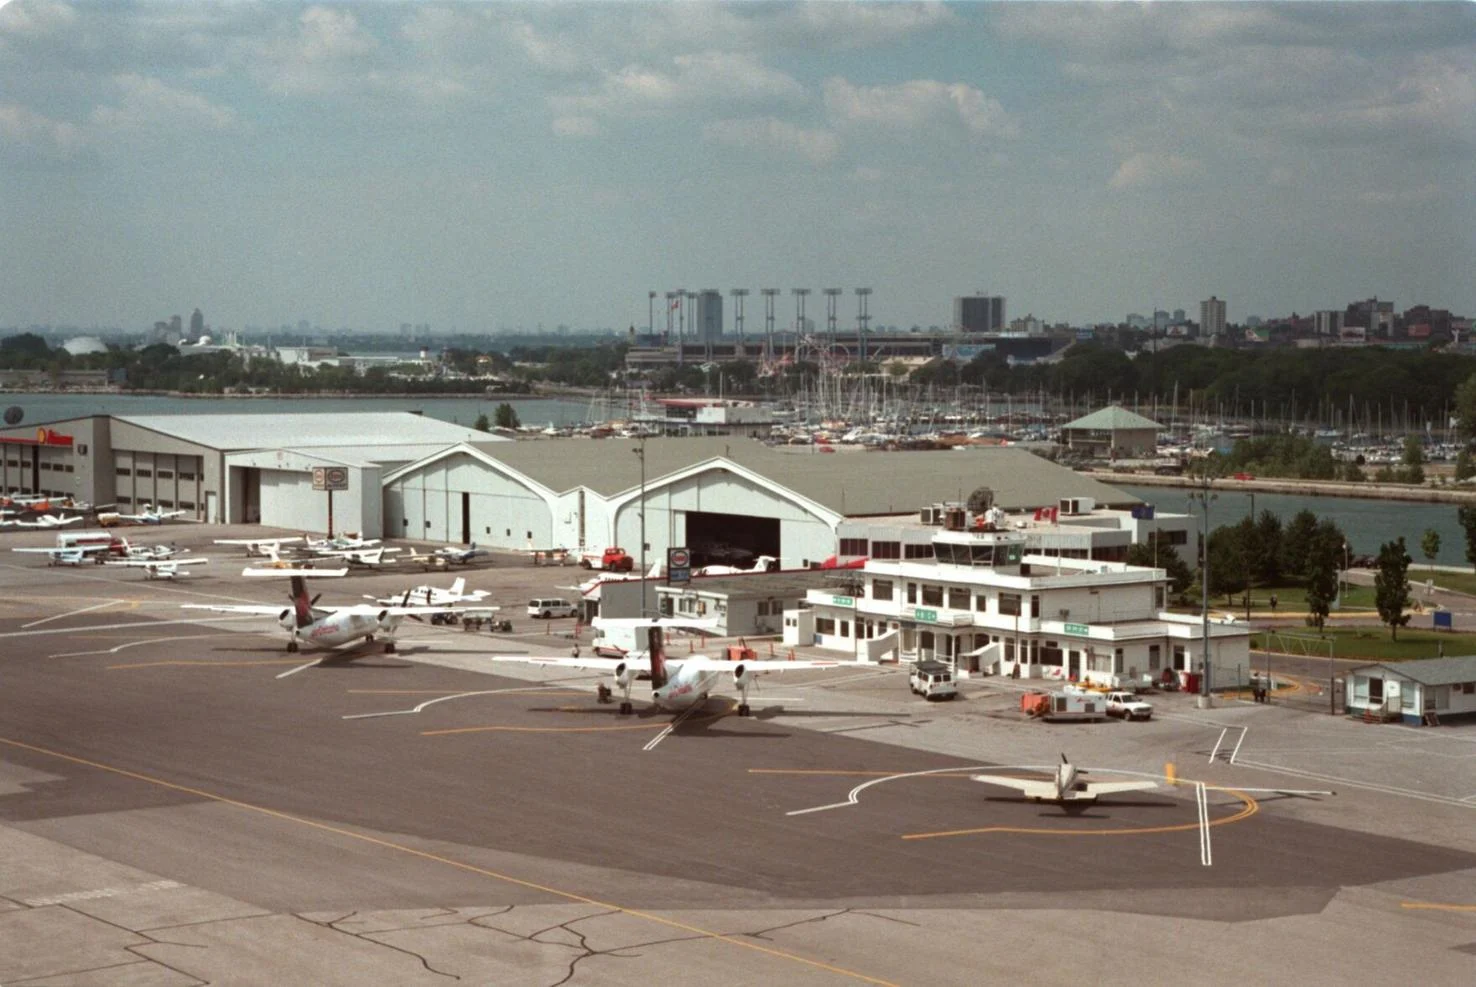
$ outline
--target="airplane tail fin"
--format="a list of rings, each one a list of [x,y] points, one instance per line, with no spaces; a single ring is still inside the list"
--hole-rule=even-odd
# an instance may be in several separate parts
[[[308,593],[304,577],[300,576],[290,576],[291,594],[298,627],[304,627],[312,623],[311,603]]]
[[[458,577],[453,582],[449,591],[452,595],[458,596],[463,594],[466,586],[466,581],[464,577]]]
[[[664,648],[664,628],[660,626],[649,626],[647,630],[647,641],[650,666],[651,684],[653,689],[660,688],[668,682],[668,674],[665,663]]]

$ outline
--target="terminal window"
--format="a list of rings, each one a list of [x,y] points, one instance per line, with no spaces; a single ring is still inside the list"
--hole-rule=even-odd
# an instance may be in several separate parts
[[[1021,612],[1021,598],[1019,594],[1001,593],[999,596],[999,601],[998,612],[1003,615],[1013,615],[1018,616]]]
[[[872,581],[872,599],[889,601],[893,599],[894,589],[894,583],[890,580],[885,580],[877,579]]]
[[[836,623],[834,619],[830,618],[817,617],[815,621],[815,633],[830,635],[835,634],[836,630]]]
[[[873,558],[880,559],[897,559],[901,557],[901,542],[889,541],[874,541],[871,545],[871,553]]]
[[[864,538],[841,538],[839,546],[839,551],[842,556],[866,556],[868,552],[868,540]]]

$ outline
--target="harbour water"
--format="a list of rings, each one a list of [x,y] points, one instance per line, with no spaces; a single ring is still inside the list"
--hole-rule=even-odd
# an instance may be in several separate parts
[[[1464,533],[1458,522],[1456,505],[1417,503],[1335,497],[1220,491],[1210,505],[1211,528],[1236,522],[1254,510],[1256,514],[1269,509],[1287,523],[1303,508],[1337,523],[1348,537],[1352,555],[1376,555],[1381,544],[1403,536],[1408,553],[1417,564],[1426,561],[1419,547],[1425,530],[1433,529],[1440,535],[1440,551],[1435,560],[1438,564],[1465,565]],[[1187,488],[1120,486],[1121,488],[1166,512],[1201,514],[1199,502],[1190,500]]]

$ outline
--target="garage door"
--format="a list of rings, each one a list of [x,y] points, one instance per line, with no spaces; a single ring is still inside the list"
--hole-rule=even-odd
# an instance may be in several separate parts
[[[711,512],[689,511],[686,515],[687,547],[693,551],[693,565],[750,565],[760,554],[781,558],[780,519]]]

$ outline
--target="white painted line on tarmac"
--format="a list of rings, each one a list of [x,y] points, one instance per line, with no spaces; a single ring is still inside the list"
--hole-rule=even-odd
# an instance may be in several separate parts
[[[277,679],[283,679],[290,676],[307,669],[319,665],[323,660],[323,658],[318,658],[280,673],[274,677]]]
[[[1206,786],[1201,782],[1195,782],[1195,792],[1199,826],[1201,858],[1201,866],[1212,866],[1211,834],[1210,833]]]
[[[110,599],[94,605],[43,618],[21,625],[22,629],[27,629],[56,620],[83,614],[117,604],[124,601],[114,599]]]
[[[33,907],[40,907],[122,896],[160,890],[168,890],[185,886],[179,882],[165,879],[125,888],[114,887],[72,892],[23,900],[23,904]]]
[[[74,635],[110,630],[139,630],[165,625],[188,624],[195,625],[247,620],[261,620],[261,615],[246,615],[217,618],[191,618],[167,620],[145,620],[135,622],[62,628],[47,628],[0,633],[0,639],[63,634]]]
[[[1273,764],[1251,761],[1238,762],[1238,767],[1250,767],[1281,774],[1327,782],[1334,782],[1347,787],[1422,801],[1468,808],[1476,808],[1476,804],[1454,797],[1367,782],[1363,782],[1328,774],[1291,768]]]
[[[1242,727],[1240,737],[1235,744],[1234,748],[1230,754],[1229,761],[1230,765],[1235,765],[1242,745],[1248,734],[1248,727]]]
[[[858,804],[861,792],[874,785],[906,778],[967,771],[984,770],[996,771],[1003,770],[1034,770],[1053,771],[1055,767],[1047,765],[1005,766],[974,765],[970,766],[951,767],[896,774],[873,779],[856,786],[849,792],[846,801],[785,812],[787,816],[795,816],[850,806]]]
[[[109,649],[54,654],[47,657],[53,659],[111,654],[117,654],[123,650],[144,645],[189,640],[218,638],[220,634],[204,634],[153,638],[125,643]]]
[[[675,729],[704,705],[703,703],[695,703],[681,713],[649,742],[643,747],[643,751],[651,751],[664,739],[672,733]]]
[[[1218,753],[1227,733],[1230,728],[1224,727],[1221,731],[1213,748],[1209,756],[1208,760],[1212,763],[1217,759]]]
[[[471,691],[442,696],[423,702],[412,708],[408,709],[345,715],[340,718],[346,720],[416,714],[435,704],[451,700],[483,695],[490,695],[536,691],[541,692],[548,690],[546,685],[537,685],[533,686],[509,688],[504,689]]]

